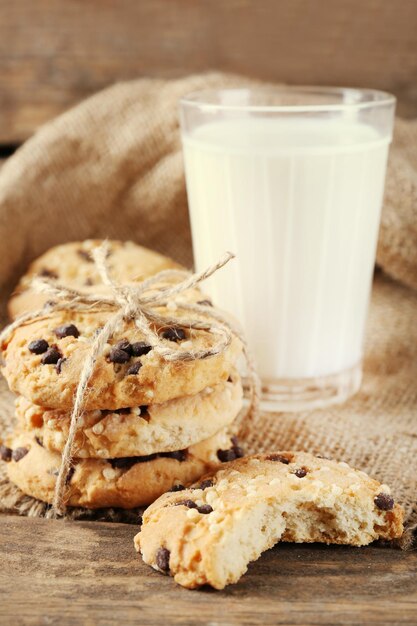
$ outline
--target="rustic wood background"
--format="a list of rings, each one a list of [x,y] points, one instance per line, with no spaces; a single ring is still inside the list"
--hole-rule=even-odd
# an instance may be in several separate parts
[[[407,115],[417,114],[417,0],[0,0],[0,143],[5,157],[40,125],[92,93],[116,81],[143,76],[167,77],[213,69],[244,73],[251,76],[297,84],[325,84],[374,87],[390,90],[400,96],[402,112]]]

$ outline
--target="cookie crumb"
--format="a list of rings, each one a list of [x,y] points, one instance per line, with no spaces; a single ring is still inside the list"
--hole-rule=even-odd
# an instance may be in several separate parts
[[[99,435],[103,433],[104,429],[104,425],[100,422],[91,427],[94,434]]]
[[[108,480],[112,480],[117,477],[117,472],[115,469],[109,468],[104,468],[102,471],[102,473],[105,479]]]
[[[197,508],[192,508],[187,511],[187,518],[191,519],[189,520],[196,521],[198,518],[199,520],[200,515]]]

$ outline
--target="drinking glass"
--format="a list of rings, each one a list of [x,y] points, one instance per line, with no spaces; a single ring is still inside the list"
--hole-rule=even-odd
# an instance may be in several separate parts
[[[361,380],[364,331],[374,264],[388,150],[392,135],[395,98],[387,93],[366,89],[286,87],[273,89],[233,89],[193,93],[181,99],[180,112],[188,198],[196,269],[200,270],[213,263],[228,249],[236,254],[236,259],[208,280],[205,287],[217,305],[233,313],[242,324],[250,347],[255,355],[262,382],[264,407],[274,410],[302,410],[344,401],[359,389]]]

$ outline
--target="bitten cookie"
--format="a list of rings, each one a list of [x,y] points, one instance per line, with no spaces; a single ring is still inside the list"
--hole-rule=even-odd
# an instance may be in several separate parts
[[[135,548],[142,553],[143,560],[155,569],[172,575],[177,583],[193,589],[207,583],[218,590],[237,581],[247,569],[248,563],[279,541],[332,543],[359,546],[365,545],[379,538],[390,539],[400,537],[402,533],[403,510],[394,501],[388,488],[344,463],[324,459],[302,452],[280,452],[275,454],[248,457],[229,463],[215,473],[203,477],[199,483],[180,493],[169,493],[162,496],[144,512],[142,529],[135,537]]]
[[[213,469],[220,464],[219,451],[225,452],[235,445],[225,430],[208,439],[183,450],[148,456],[104,460],[98,459],[76,459],[68,479],[67,505],[91,508],[111,507],[132,508],[148,504],[171,488],[178,489],[182,486],[198,479],[203,473]],[[6,444],[0,447],[0,456],[7,461],[7,470],[10,480],[20,488],[23,492],[40,500],[51,503],[53,499],[56,478],[60,466],[61,458],[60,454],[50,452],[41,446],[29,433],[17,433]]]
[[[185,448],[210,437],[233,422],[242,406],[242,386],[238,373],[234,372],[232,377],[211,387],[207,387],[197,394],[176,399],[160,404],[153,404],[115,410],[98,410],[85,412],[81,418],[80,427],[74,441],[74,455],[78,457],[108,458],[149,455],[158,452],[167,452]],[[16,401],[16,416],[21,426],[37,437],[48,451],[62,452],[67,440],[71,413],[40,407],[19,396]]]
[[[96,247],[103,243],[103,240],[87,240],[82,242],[72,242],[53,247],[33,262],[16,287],[8,303],[9,316],[13,319],[25,312],[38,309],[48,300],[48,296],[33,291],[30,287],[31,280],[37,276],[55,279],[62,285],[70,288],[74,288],[88,294],[94,293],[103,294],[109,293],[109,288],[103,284],[92,260],[91,251]],[[166,269],[182,268],[171,259],[132,242],[108,241],[109,254],[108,261],[110,274],[118,282],[137,282]]]
[[[239,339],[234,339],[224,352],[209,358],[184,361],[167,361],[147,344],[133,321],[128,321],[112,338],[107,345],[105,352],[98,357],[85,400],[85,410],[116,409],[141,405],[159,404],[178,397],[195,394],[228,378],[241,352],[242,347]],[[109,316],[107,312],[90,310],[85,312],[67,311],[57,311],[29,322],[17,328],[7,342],[3,343],[5,365],[2,370],[11,390],[22,395],[35,404],[63,410],[72,408],[74,395],[86,357],[89,353],[97,330],[105,324]],[[164,343],[172,349],[207,349],[213,346],[213,337],[209,332],[201,330],[174,328],[155,329]]]

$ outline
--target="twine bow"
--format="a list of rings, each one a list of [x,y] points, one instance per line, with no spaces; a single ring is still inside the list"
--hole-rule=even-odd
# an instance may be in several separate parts
[[[242,332],[227,318],[218,311],[201,303],[191,303],[177,297],[205,280],[227,264],[235,256],[229,251],[214,265],[201,272],[193,274],[182,270],[171,269],[165,270],[135,285],[118,284],[110,277],[106,261],[109,246],[105,242],[92,251],[93,260],[104,284],[110,288],[110,294],[101,296],[85,294],[75,289],[65,287],[47,279],[35,278],[31,285],[36,291],[50,295],[52,300],[47,302],[41,309],[24,314],[4,329],[0,336],[0,345],[4,344],[16,328],[42,315],[59,310],[81,311],[86,309],[109,311],[109,318],[105,325],[97,332],[88,355],[84,362],[75,395],[68,436],[63,453],[54,493],[53,508],[56,514],[63,513],[68,474],[71,468],[73,443],[85,402],[88,383],[94,371],[95,364],[108,341],[123,322],[134,320],[135,324],[154,351],[167,361],[187,361],[207,358],[223,353],[231,343],[233,336],[240,338],[247,364],[250,389],[249,406],[245,416],[245,423],[259,411],[260,383],[253,360]],[[171,349],[152,327],[175,327],[207,331],[216,339],[208,349],[193,350],[181,347],[181,342]],[[171,311],[169,315],[161,312],[161,308]],[[198,318],[190,316],[197,313]]]

